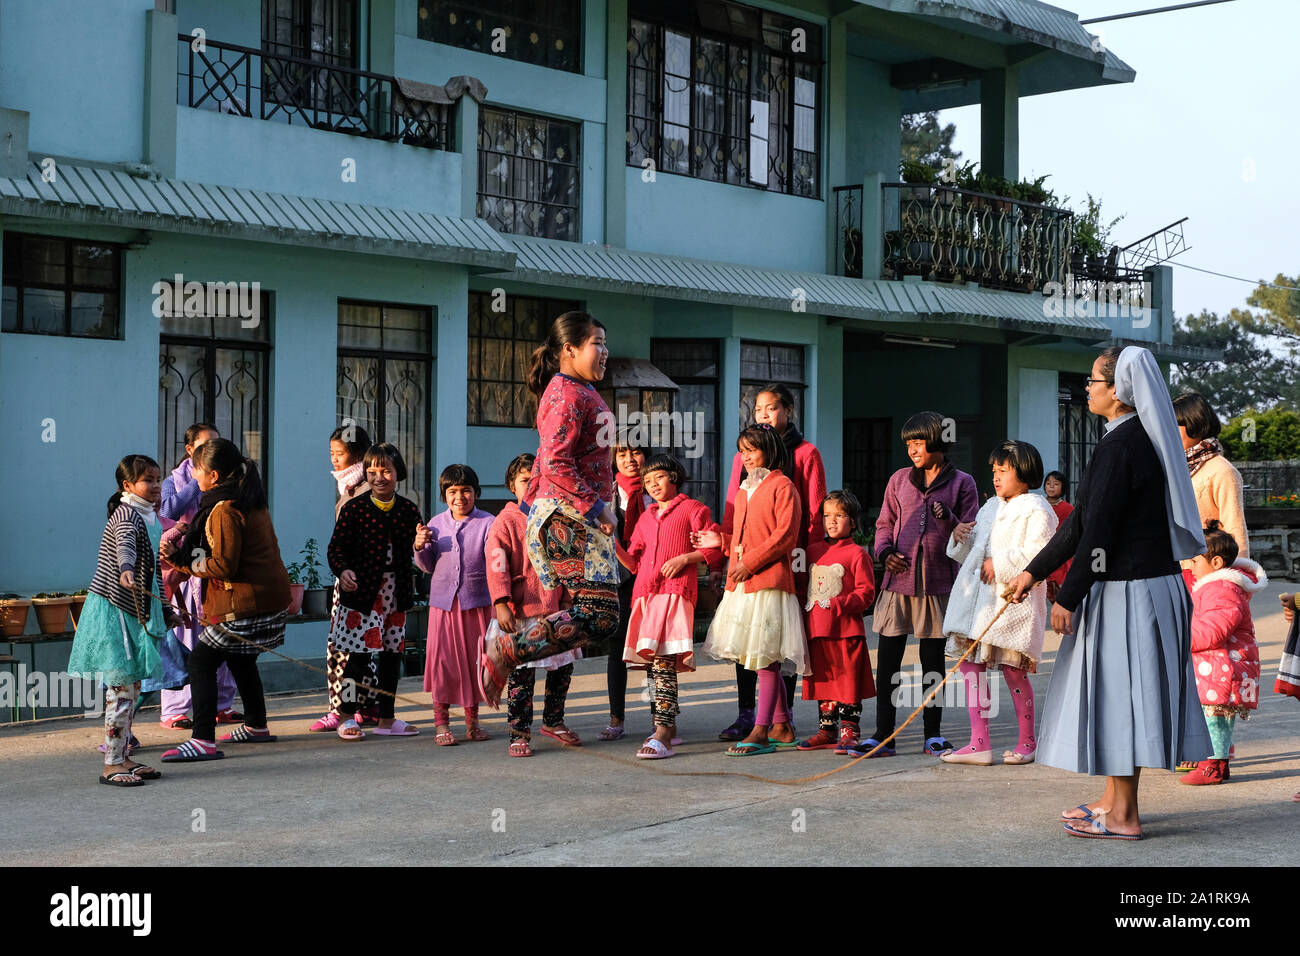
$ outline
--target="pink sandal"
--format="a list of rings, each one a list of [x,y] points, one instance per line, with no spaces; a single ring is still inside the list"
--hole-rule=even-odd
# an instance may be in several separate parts
[[[418,728],[399,719],[395,719],[392,725],[388,728],[378,727],[372,731],[375,735],[392,736],[399,736],[406,737],[419,735],[420,732]]]
[[[339,714],[331,712],[314,722],[309,728],[309,732],[315,733],[336,731],[341,723]]]
[[[552,728],[543,725],[540,730],[541,735],[552,738],[567,747],[578,747],[583,745],[578,735],[566,727],[562,728]]]

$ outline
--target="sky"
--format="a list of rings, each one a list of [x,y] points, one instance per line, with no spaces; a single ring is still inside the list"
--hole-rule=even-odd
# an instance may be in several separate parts
[[[1050,173],[1046,185],[1075,205],[1088,193],[1101,200],[1105,220],[1125,214],[1110,236],[1121,247],[1182,217],[1188,250],[1171,261],[1253,279],[1300,275],[1300,119],[1295,108],[1300,87],[1300,0],[1235,0],[1225,3],[1085,26],[1137,73],[1135,82],[1023,98],[1020,103],[1020,173],[1027,179]],[[1254,284],[1207,275],[1174,265],[1174,310],[1177,315],[1242,307]],[[1083,19],[1170,5],[1183,0],[1059,0],[1055,3]],[[957,125],[953,146],[968,160],[979,158],[979,107],[943,110],[940,121]]]

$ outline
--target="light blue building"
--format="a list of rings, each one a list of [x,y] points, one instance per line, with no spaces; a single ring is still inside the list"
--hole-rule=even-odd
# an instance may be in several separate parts
[[[629,410],[688,412],[701,428],[662,442],[689,454],[696,496],[717,507],[735,440],[758,385],[782,380],[797,393],[799,426],[822,450],[831,487],[852,486],[870,504],[903,458],[897,430],[909,413],[931,407],[955,419],[958,463],[986,482],[985,452],[1007,434],[1035,442],[1047,463],[1077,477],[1093,434],[1081,407],[1081,381],[1101,341],[1140,341],[1173,358],[1170,270],[1118,276],[1127,295],[1147,284],[1139,305],[1100,310],[1070,272],[1070,220],[1054,209],[898,182],[900,113],[980,103],[983,170],[1017,181],[1019,97],[1134,80],[1134,71],[1092,39],[1073,14],[1032,0],[751,0],[43,0],[0,3],[0,226],[4,233],[0,416],[17,482],[0,514],[0,592],[80,588],[91,570],[117,458],[146,450],[173,468],[188,424],[209,419],[263,465],[285,561],[310,537],[328,540],[334,495],[326,454],[329,431],[349,418],[402,448],[413,472],[405,492],[433,511],[438,470],[455,461],[476,467],[488,500],[503,500],[506,462],[537,444],[522,370],[553,315],[580,306],[602,318],[617,365],[610,387]],[[287,653],[321,657],[324,623],[291,626]]]

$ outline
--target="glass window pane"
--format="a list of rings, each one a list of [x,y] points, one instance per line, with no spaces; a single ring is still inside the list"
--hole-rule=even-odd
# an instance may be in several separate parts
[[[116,289],[118,284],[116,249],[112,247],[79,243],[75,243],[72,247],[73,273],[72,284],[76,286],[88,286],[93,288]]]
[[[66,247],[64,240],[43,238],[32,236],[25,236],[22,241],[23,281],[27,284],[54,285],[63,285],[67,282],[65,257]]]
[[[769,351],[767,346],[742,343],[741,350],[741,377],[748,379],[769,379],[772,373],[769,358]]]
[[[167,470],[174,468],[184,456],[184,433],[192,423],[206,419],[206,400],[208,389],[206,361],[206,349],[202,346],[178,345],[164,342],[160,348],[159,375],[159,460]]]
[[[23,264],[22,255],[22,240],[20,236],[8,232],[3,238],[3,275],[5,283],[16,284],[21,281]]]
[[[71,297],[71,322],[70,333],[75,336],[82,336],[102,338],[115,338],[118,334],[118,312],[117,293],[72,292]]]
[[[370,305],[339,303],[338,344],[340,348],[350,347],[357,348],[378,349],[382,348],[381,332],[381,311],[379,307]]]
[[[52,334],[64,334],[66,330],[66,297],[64,291],[25,289],[23,297],[23,331]]]
[[[2,314],[3,318],[0,327],[4,331],[16,331],[18,322],[18,290],[12,286],[3,286],[3,307]]]
[[[340,354],[338,360],[336,395],[336,413],[339,421],[350,418],[366,430],[371,439],[377,441],[380,434],[378,415],[382,397],[382,390],[379,378],[379,359]]]

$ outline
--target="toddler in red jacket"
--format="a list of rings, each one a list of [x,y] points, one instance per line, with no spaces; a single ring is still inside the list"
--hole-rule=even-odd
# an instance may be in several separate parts
[[[1268,584],[1267,575],[1256,562],[1239,558],[1236,540],[1220,528],[1219,522],[1211,519],[1205,530],[1206,553],[1193,558],[1185,577],[1190,577],[1193,606],[1191,647],[1198,688],[1213,747],[1212,757],[1200,763],[1180,781],[1190,785],[1214,785],[1228,780],[1228,760],[1233,738],[1234,722],[1238,717],[1244,719],[1257,707],[1260,664],[1250,608],[1250,597]]]

